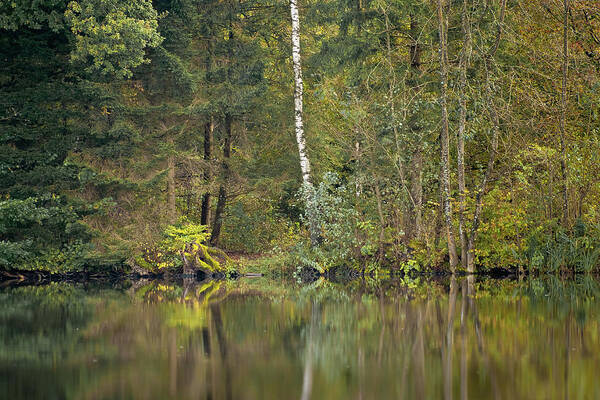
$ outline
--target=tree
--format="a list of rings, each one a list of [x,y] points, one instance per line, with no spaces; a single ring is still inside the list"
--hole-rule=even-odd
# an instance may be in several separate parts
[[[563,198],[562,211],[562,222],[563,226],[567,227],[569,222],[568,183],[567,155],[565,139],[566,133],[567,107],[568,63],[568,45],[569,17],[570,9],[569,0],[563,0],[563,43],[562,66],[562,79],[561,102],[560,133],[560,160],[562,180],[562,194]]]
[[[299,155],[303,184],[303,191],[305,199],[305,205],[308,217],[311,240],[313,246],[318,245],[319,237],[314,200],[314,189],[311,178],[311,169],[309,160],[306,149],[306,140],[304,130],[302,117],[303,109],[303,85],[300,46],[300,29],[299,14],[297,4],[297,0],[290,0],[290,9],[292,24],[292,55],[294,74],[294,110],[295,132]]]
[[[16,264],[32,266],[36,258],[43,257],[46,268],[80,268],[91,261],[85,258],[89,251],[93,231],[81,221],[85,215],[106,211],[111,202],[102,196],[84,202],[75,193],[85,190],[87,170],[71,160],[71,156],[90,144],[89,132],[92,121],[110,115],[110,91],[101,80],[111,77],[128,75],[128,71],[144,62],[144,48],[157,46],[161,39],[156,30],[157,14],[147,1],[112,2],[112,7],[102,8],[92,1],[73,2],[68,9],[66,2],[17,2],[0,6],[0,45],[3,56],[0,62],[0,131],[1,192],[4,197],[1,234],[3,267],[12,268]],[[105,77],[93,75],[101,69]]]
[[[459,105],[460,108],[457,135],[457,167],[459,214],[459,236],[461,247],[461,266],[466,270],[468,266],[468,236],[465,221],[466,195],[465,170],[464,158],[465,150],[465,138],[467,114],[467,101],[466,97],[467,81],[467,72],[469,65],[472,51],[471,26],[471,20],[470,9],[468,0],[463,0],[462,24],[463,46],[461,51],[459,68],[460,68],[458,85]]]
[[[440,137],[441,151],[441,183],[440,185],[447,236],[450,267],[451,271],[454,272],[458,263],[458,259],[456,251],[454,234],[452,206],[450,196],[450,179],[449,142],[449,126],[447,106],[448,68],[447,27],[447,23],[444,14],[444,4],[443,0],[438,0],[437,12],[439,25],[439,34],[440,48],[439,52],[440,64],[440,89],[441,123],[442,125]]]

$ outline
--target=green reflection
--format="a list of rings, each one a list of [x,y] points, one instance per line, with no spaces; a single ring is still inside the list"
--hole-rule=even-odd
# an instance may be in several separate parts
[[[15,399],[310,399],[515,398],[600,398],[595,371],[600,363],[598,281],[583,275],[570,283],[550,278],[523,281],[466,279],[416,283],[352,281],[342,285],[322,280],[308,285],[253,279],[234,281],[178,282],[137,281],[128,289],[96,288],[65,284],[0,289],[0,397]]]

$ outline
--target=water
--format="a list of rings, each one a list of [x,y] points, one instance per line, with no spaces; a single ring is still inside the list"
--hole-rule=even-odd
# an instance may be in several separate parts
[[[241,279],[235,282],[168,283],[162,282],[136,282],[131,286],[57,284],[0,288],[0,398],[11,399],[460,399],[600,399],[600,322],[597,281],[586,276],[566,283],[550,278],[520,282],[507,280],[419,282],[352,282],[340,285],[324,281],[301,285],[258,279]]]

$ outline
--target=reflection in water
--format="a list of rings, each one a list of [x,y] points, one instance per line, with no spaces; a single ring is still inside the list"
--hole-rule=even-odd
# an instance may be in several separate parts
[[[467,281],[466,279],[462,281],[461,290],[462,294],[461,301],[460,324],[460,336],[461,340],[460,345],[460,351],[461,355],[460,364],[460,392],[461,400],[465,400],[468,399],[468,383],[467,362],[468,338],[466,334],[466,321],[468,308],[468,291]]]
[[[63,284],[34,287],[0,289],[0,398],[21,399],[317,399],[465,399],[600,398],[596,374],[600,359],[600,320],[597,282],[586,276],[568,284],[552,278],[526,281],[475,281],[472,276],[408,288],[402,283],[351,282],[345,286],[322,281],[308,287],[260,280],[231,282],[186,280],[179,285],[156,282],[137,282],[128,289],[110,288],[103,289]]]
[[[311,316],[306,343],[306,350],[305,363],[303,377],[301,400],[306,400],[310,399],[312,391],[313,373],[313,367],[314,337],[314,332],[317,327],[319,316],[319,306],[313,302],[311,305]]]

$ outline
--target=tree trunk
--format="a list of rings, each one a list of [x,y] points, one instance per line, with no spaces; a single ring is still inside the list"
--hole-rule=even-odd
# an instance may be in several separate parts
[[[461,263],[463,268],[467,270],[468,262],[468,239],[465,224],[466,191],[464,157],[464,143],[466,127],[467,106],[466,97],[467,71],[470,59],[471,49],[471,30],[468,0],[463,0],[462,29],[464,40],[460,61],[459,98],[460,108],[458,132],[457,143],[457,157],[459,198],[459,232],[461,248]]]
[[[569,0],[563,0],[564,7],[563,26],[563,49],[562,72],[561,114],[560,123],[560,148],[561,156],[560,163],[561,167],[563,200],[562,211],[562,216],[561,221],[564,228],[568,226],[569,211],[568,198],[568,175],[566,153],[566,145],[565,141],[566,131],[567,107],[568,63],[568,30]]]
[[[203,143],[204,151],[203,157],[205,164],[203,176],[204,183],[208,186],[202,198],[201,211],[201,224],[207,226],[210,224],[211,216],[211,200],[212,196],[210,186],[212,182],[213,169],[212,160],[213,155],[214,129],[215,123],[213,115],[208,115],[206,123],[205,122]],[[208,24],[209,30],[209,38],[207,42],[207,48],[205,60],[206,74],[208,78],[213,68],[213,37],[212,26]]]
[[[379,187],[379,181],[374,175],[374,189],[376,196],[377,205],[377,209],[380,225],[379,237],[378,250],[378,261],[382,263],[385,253],[384,244],[386,223],[382,204],[383,203],[381,193]]]
[[[410,173],[411,179],[411,195],[414,202],[412,205],[411,214],[411,227],[412,231],[411,235],[411,239],[420,239],[422,234],[422,221],[423,199],[423,188],[422,184],[423,166],[423,155],[421,146],[418,144],[413,155],[411,162],[411,169]]]
[[[409,52],[410,56],[410,64],[411,68],[415,71],[419,71],[421,64],[421,54],[422,48],[418,39],[421,33],[419,24],[414,14],[410,14],[410,33],[412,41]]]
[[[440,101],[442,122],[442,126],[440,138],[441,146],[441,185],[443,208],[446,227],[450,268],[452,273],[454,273],[458,264],[452,220],[452,205],[450,200],[449,153],[449,125],[447,107],[447,94],[448,74],[447,65],[448,61],[447,56],[447,48],[446,25],[443,13],[443,0],[438,0],[438,16],[439,28],[440,50],[440,62],[441,88]]]
[[[223,151],[222,176],[222,181],[220,185],[216,209],[213,223],[213,227],[210,241],[211,245],[216,246],[218,245],[223,220],[223,216],[226,204],[227,196],[227,186],[229,183],[229,160],[231,153],[232,129],[232,118],[230,114],[226,114],[224,123],[225,125],[225,141]]]
[[[212,178],[211,162],[212,158],[213,137],[214,129],[214,118],[211,116],[205,126],[204,135],[204,155],[203,157],[206,164],[204,172],[204,181],[206,185],[210,186]],[[211,210],[211,193],[209,187],[203,196],[201,210],[201,225],[209,225]]]
[[[295,85],[294,96],[295,114],[295,131],[299,154],[300,164],[303,182],[303,188],[306,208],[309,224],[311,243],[314,246],[318,244],[320,236],[316,219],[316,215],[314,189],[311,179],[310,172],[311,172],[309,159],[306,152],[306,141],[304,133],[302,116],[303,112],[303,84],[300,51],[300,31],[299,14],[297,4],[297,0],[290,0],[290,8],[292,24],[292,55]]]
[[[411,132],[415,132],[414,150],[411,161],[411,171],[410,169],[412,207],[410,211],[411,217],[411,239],[415,238],[420,240],[422,233],[423,191],[422,179],[423,173],[423,150],[421,140],[421,135],[417,133],[423,129],[417,125],[411,127]],[[413,78],[412,90],[417,90],[418,82],[418,78],[420,74],[421,58],[421,46],[419,42],[420,30],[420,26],[416,17],[411,14],[410,19],[410,34],[413,41],[410,46],[410,52],[409,50],[411,71]]]
[[[387,56],[389,76],[390,82],[388,86],[388,98],[391,114],[392,124],[396,148],[396,158],[394,162],[397,166],[402,186],[408,196],[408,204],[403,212],[404,230],[404,243],[408,246],[411,240],[419,237],[422,229],[421,225],[422,217],[422,161],[421,144],[418,137],[415,143],[415,150],[410,162],[410,186],[407,182],[402,162],[400,141],[400,137],[396,120],[395,97],[396,90],[394,64],[392,58],[392,42],[390,33],[391,29],[389,18],[385,10],[386,9],[382,9],[385,15]],[[413,44],[410,45],[410,57],[409,61],[412,69],[418,73],[420,65],[420,54],[421,50],[417,39],[415,39]],[[411,36],[415,38],[418,36],[418,24],[415,18],[411,14]]]
[[[476,195],[474,216],[471,230],[467,245],[468,250],[467,259],[467,272],[474,273],[474,251],[483,204],[483,199],[494,165],[497,153],[500,128],[500,123],[493,97],[494,91],[492,90],[490,72],[492,61],[498,49],[501,39],[506,7],[506,0],[502,0],[501,7],[501,12],[498,24],[496,40],[492,48],[488,54],[484,54],[484,65],[486,76],[485,81],[486,101],[486,105],[492,124],[492,133],[491,148],[487,166],[483,179]]]
[[[176,216],[176,208],[175,167],[175,157],[172,153],[168,155],[167,165],[168,163],[167,178],[168,208],[168,212],[169,222],[174,223]],[[169,141],[172,146],[173,143],[172,138]],[[168,151],[174,151],[171,147]]]

